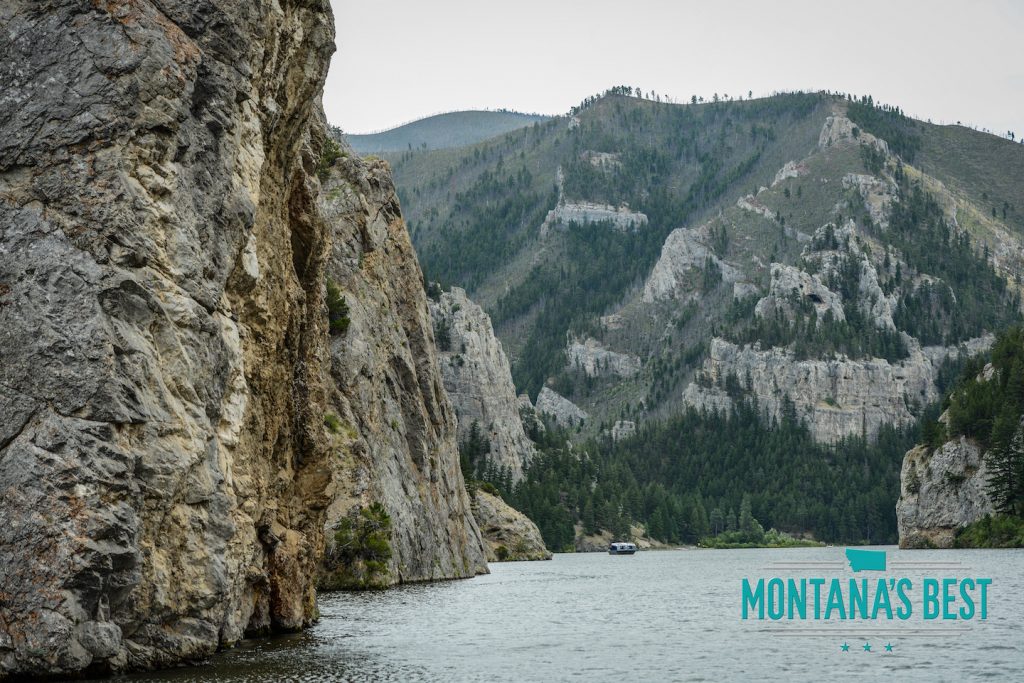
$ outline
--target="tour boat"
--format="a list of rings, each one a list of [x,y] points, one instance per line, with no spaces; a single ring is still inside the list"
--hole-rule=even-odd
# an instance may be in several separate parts
[[[631,555],[637,552],[637,547],[634,543],[618,542],[614,542],[609,545],[608,552],[611,555]]]

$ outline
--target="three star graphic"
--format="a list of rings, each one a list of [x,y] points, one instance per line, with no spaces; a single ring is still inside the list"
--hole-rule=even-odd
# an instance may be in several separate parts
[[[842,652],[850,652],[850,645],[845,642],[841,644],[840,648]],[[865,652],[872,652],[872,647],[869,642],[865,642],[862,647]],[[893,645],[887,642],[884,647],[886,652],[893,652]]]

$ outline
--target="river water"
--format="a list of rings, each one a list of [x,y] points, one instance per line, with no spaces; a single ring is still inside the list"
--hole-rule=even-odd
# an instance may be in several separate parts
[[[990,577],[987,620],[922,622],[918,614],[906,622],[743,621],[740,616],[742,578],[797,577],[854,578],[841,548],[788,549],[651,551],[625,557],[600,554],[562,554],[547,562],[491,564],[491,574],[467,580],[402,587],[382,592],[321,595],[321,621],[303,634],[251,642],[219,655],[200,667],[116,679],[138,681],[310,682],[315,681],[820,681],[828,679],[920,681],[1024,681],[1024,551],[900,551],[888,547],[888,572],[863,572],[856,577],[910,577],[916,587],[922,577]]]

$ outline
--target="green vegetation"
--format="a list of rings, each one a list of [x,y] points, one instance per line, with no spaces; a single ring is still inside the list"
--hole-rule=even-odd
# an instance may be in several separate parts
[[[790,143],[775,132],[809,117],[824,101],[823,95],[798,93],[749,102],[722,102],[694,107],[663,104],[626,97],[624,87],[585,102],[576,126],[557,120],[512,132],[463,150],[402,154],[394,165],[422,266],[431,280],[463,286],[486,307],[498,329],[526,324],[511,346],[516,387],[535,397],[543,383],[564,367],[565,333],[588,330],[597,318],[647,276],[669,232],[721,202],[757,169],[772,173],[796,151],[780,151]],[[649,223],[634,233],[620,232],[608,225],[565,225],[552,228],[542,241],[537,231],[558,199],[554,170],[561,168],[565,199],[627,205],[647,215]],[[496,291],[482,297],[476,296],[513,264],[519,266]],[[709,267],[705,286],[714,288],[721,279]],[[773,161],[764,162],[770,148]]]
[[[447,352],[451,350],[451,321],[446,317],[439,317],[434,324],[434,331],[435,343],[440,351]]]
[[[788,300],[791,315],[780,309],[772,316],[756,317],[753,312],[756,298],[734,301],[727,317],[747,322],[727,336],[739,343],[759,342],[764,346],[791,346],[797,359],[826,358],[844,354],[852,358],[878,357],[897,362],[909,355],[906,343],[898,332],[879,327],[855,305],[845,306],[845,320],[835,320],[829,310],[820,320],[811,301],[802,297],[793,296]],[[856,273],[855,280],[838,283],[832,280],[827,285],[831,290],[841,292],[846,302],[856,301],[857,293],[847,291],[859,284],[859,263],[851,258],[845,258],[842,270],[844,274],[851,272],[847,265],[852,263]]]
[[[766,423],[757,405],[740,404],[730,414],[702,414],[691,410],[659,423],[649,423],[632,438],[613,444],[607,440],[591,441],[570,451],[559,444],[559,436],[549,431],[541,452],[528,469],[526,479],[505,498],[537,523],[548,547],[562,549],[573,542],[573,524],[578,521],[587,533],[606,528],[618,537],[627,538],[631,521],[644,523],[650,537],[669,543],[693,543],[726,532],[739,532],[739,536],[724,536],[722,543],[767,543],[762,526],[837,543],[888,543],[897,540],[893,503],[898,496],[901,457],[917,438],[916,429],[882,429],[876,444],[854,437],[832,446],[816,443],[789,404],[780,423]]]
[[[891,150],[901,156],[905,162],[912,163],[921,146],[921,135],[918,122],[904,115],[899,108],[886,105],[875,105],[872,96],[866,96],[858,100],[851,101],[847,107],[847,117],[862,129],[887,142]]]
[[[445,286],[457,284],[471,291],[522,249],[529,235],[528,229],[536,229],[543,221],[548,211],[554,207],[558,196],[551,190],[543,191],[532,189],[534,179],[528,170],[522,168],[515,172],[502,173],[498,171],[484,170],[470,187],[454,196],[450,213],[458,218],[432,228],[439,239],[418,246],[425,272]]]
[[[535,518],[550,548],[570,547],[576,525],[628,537],[632,523],[641,522],[653,538],[671,543],[742,543],[787,542],[783,533],[835,542],[894,541],[899,462],[914,437],[938,446],[947,436],[936,406],[907,405],[921,420],[921,430],[884,430],[877,445],[853,438],[832,446],[815,444],[790,405],[777,424],[766,423],[757,405],[742,405],[728,415],[673,415],[682,385],[697,378],[711,336],[792,349],[797,358],[880,357],[896,363],[910,355],[905,333],[925,344],[950,346],[1020,322],[1019,298],[991,266],[987,249],[1015,219],[1015,198],[1023,207],[1021,149],[966,129],[942,128],[910,120],[897,108],[876,105],[872,99],[796,94],[754,101],[675,105],[634,98],[635,88],[623,86],[582,102],[571,121],[557,119],[510,132],[463,149],[403,152],[392,159],[424,273],[444,286],[461,285],[488,310],[512,360],[516,387],[534,397],[545,383],[592,412],[570,452],[558,432],[530,432],[545,443],[519,487],[489,463],[485,430],[478,429],[459,446],[466,479],[492,482],[509,502]],[[694,228],[694,237],[715,255],[678,274],[686,301],[645,303],[639,293],[669,233],[680,226]],[[780,296],[780,312],[757,319],[752,310],[765,289],[770,263],[790,264],[817,275],[843,301],[844,319],[834,319],[813,295]],[[608,348],[642,357],[641,371],[630,377],[589,376],[567,365],[564,350],[567,338],[593,337]],[[631,233],[606,224],[540,226],[560,198],[564,201],[595,201],[643,211],[649,222]],[[836,145],[812,153],[825,118],[836,102],[846,107],[861,141],[869,133],[885,140],[902,159],[893,161],[874,146]],[[846,177],[866,172],[895,179],[899,195],[885,221],[876,222],[877,192],[865,199]],[[595,435],[616,419],[644,418],[647,424],[636,437],[616,444]],[[876,323],[880,308],[864,294],[876,286],[891,300],[895,329]],[[937,164],[957,206],[906,164],[916,159],[927,173]],[[743,537],[737,514],[745,493],[762,533]],[[992,465],[1024,481],[994,459],[1013,450],[1010,416],[996,429],[1008,447],[994,452]],[[748,377],[724,376],[723,389],[736,400],[748,394]],[[957,363],[951,360],[940,369],[940,392],[952,381]],[[966,151],[964,165],[941,151],[948,140]],[[1001,166],[986,175],[985,155],[996,143]],[[976,414],[1003,408],[980,396]],[[850,238],[836,235],[849,218],[857,225]],[[987,427],[970,427],[992,436],[997,413],[989,414]],[[440,345],[450,345],[442,321],[435,332]],[[750,192],[754,210],[735,203]],[[791,159],[799,161],[777,179],[776,172]]]
[[[966,366],[964,377],[949,399],[949,412],[948,430],[951,437],[963,435],[976,440],[986,451],[986,462],[991,473],[990,494],[998,511],[1009,515],[1024,516],[1024,427],[1021,422],[1024,411],[1024,328],[1014,327],[999,335],[990,355],[992,370],[988,379],[982,374],[984,359],[979,359]]]
[[[1001,329],[1020,320],[1020,301],[1016,294],[1008,290],[1005,280],[997,274],[989,263],[987,250],[976,251],[969,236],[950,225],[937,201],[916,182],[909,181],[903,173],[899,173],[901,200],[893,205],[888,228],[878,236],[899,251],[908,265],[918,272],[942,279],[938,282],[924,281],[915,285],[904,280],[912,275],[896,270],[892,277],[894,285],[903,286],[904,293],[893,318],[897,326],[925,344],[951,345],[993,330]]]
[[[392,555],[390,544],[391,517],[381,503],[375,502],[360,509],[357,515],[343,518],[339,523],[334,535],[334,546],[329,548],[325,560],[330,572],[321,585],[327,589],[362,590],[387,587],[389,574],[388,563]]]
[[[326,285],[327,291],[327,299],[329,328],[331,335],[341,335],[347,332],[350,325],[349,310],[348,304],[343,294],[338,286],[333,281],[328,280]]]
[[[489,493],[503,497],[500,491],[511,491],[512,471],[507,467],[498,467],[489,456],[490,450],[490,442],[480,427],[479,421],[474,420],[465,439],[459,442],[460,464],[464,479],[469,487],[478,486]]]
[[[956,548],[1017,548],[1024,547],[1024,518],[1010,515],[998,515],[994,516],[986,515],[984,518],[962,529],[958,532],[954,542]]]
[[[909,355],[901,330],[928,345],[952,345],[1019,321],[1019,298],[989,264],[987,249],[976,250],[970,237],[950,224],[935,198],[897,170],[901,200],[893,204],[888,227],[870,229],[887,246],[886,264],[891,264],[889,249],[898,254],[910,268],[905,273],[899,264],[879,269],[880,287],[888,294],[898,289],[901,295],[893,317],[897,330],[878,327],[859,305],[862,270],[860,257],[843,253],[823,283],[843,299],[845,320],[833,320],[830,310],[820,319],[812,301],[794,294],[786,300],[789,311],[778,310],[774,316],[758,317],[753,315],[754,299],[734,301],[724,319],[739,322],[727,336],[740,343],[760,342],[768,346],[791,346],[798,359],[828,357],[843,353],[852,358],[879,357],[895,362]],[[832,225],[811,245],[816,249],[836,249],[841,246]],[[814,270],[814,264],[804,264],[805,269]],[[932,277],[917,279],[922,272]]]
[[[718,549],[755,548],[780,548],[803,547],[821,547],[824,543],[808,539],[798,538],[786,533],[771,529],[758,538],[752,541],[747,540],[738,532],[724,532],[716,536],[701,539],[699,546]]]
[[[574,258],[557,268],[534,267],[531,276],[500,299],[491,317],[497,326],[533,312],[535,316],[531,333],[513,364],[513,378],[517,387],[535,397],[546,379],[558,373],[565,365],[564,349],[567,330],[579,333],[590,329],[593,318],[618,301],[626,288],[646,274],[660,250],[665,234],[647,231],[636,234],[627,234],[599,225],[569,225],[564,232],[565,248]]]
[[[317,175],[321,181],[326,181],[329,176],[330,170],[335,164],[337,160],[342,154],[341,149],[337,141],[329,136],[325,139],[317,166]]]
[[[326,413],[324,416],[324,424],[331,433],[336,434],[341,431],[341,421],[334,413]]]

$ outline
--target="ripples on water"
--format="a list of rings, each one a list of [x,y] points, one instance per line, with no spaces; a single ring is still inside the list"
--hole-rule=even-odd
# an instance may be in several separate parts
[[[836,573],[765,570],[769,562],[844,560],[842,547],[813,549],[643,552],[631,557],[600,554],[556,555],[552,562],[491,564],[492,574],[464,581],[408,586],[384,592],[327,594],[320,598],[321,621],[305,633],[249,643],[214,658],[207,666],[117,679],[127,681],[325,682],[510,681],[822,681],[830,678],[903,681],[1024,680],[1024,660],[1020,628],[1024,611],[1024,551],[890,551],[888,559],[960,561],[963,568],[930,576],[993,577],[987,622],[972,621],[967,635],[871,638],[874,653],[861,652],[864,638],[845,636],[841,626],[834,637],[788,637],[762,630],[766,624],[740,620],[740,586],[743,577],[775,576],[852,576],[848,571]],[[844,639],[852,646],[847,654],[838,649]],[[895,646],[893,654],[882,651],[887,640]]]

